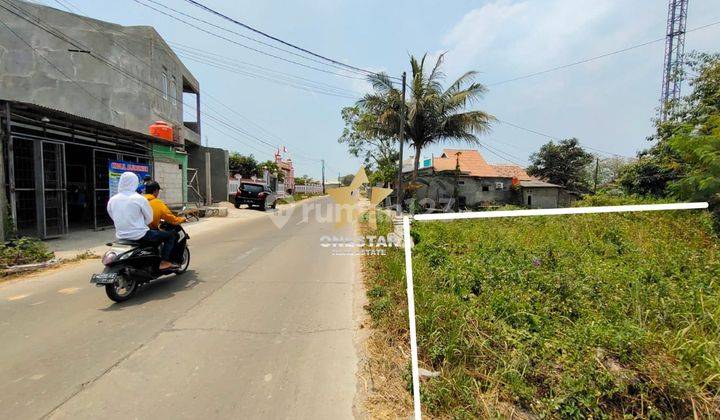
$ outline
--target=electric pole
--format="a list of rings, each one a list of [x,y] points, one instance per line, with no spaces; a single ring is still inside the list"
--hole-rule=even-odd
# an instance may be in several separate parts
[[[661,112],[661,120],[665,121],[668,117],[669,110],[667,105],[672,101],[679,99],[682,81],[682,77],[684,54],[687,14],[688,8],[688,0],[669,0],[664,66],[660,108]]]
[[[325,189],[325,163],[324,159],[321,159],[322,171],[322,192],[324,196],[326,192]]]
[[[598,182],[599,172],[599,157],[596,157],[596,162],[594,174],[594,186],[593,193],[596,193],[597,191]]]
[[[396,211],[397,215],[402,215],[402,210],[403,188],[402,184],[403,168],[403,156],[404,140],[405,118],[406,75],[406,72],[402,72],[402,95],[400,115],[399,147],[399,160],[398,177],[397,204],[397,209]]]

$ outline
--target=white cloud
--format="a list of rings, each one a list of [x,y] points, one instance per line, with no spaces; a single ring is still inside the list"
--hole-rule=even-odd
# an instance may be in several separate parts
[[[462,18],[444,37],[443,44],[449,49],[449,70],[460,70],[472,65],[479,66],[481,71],[489,68],[511,70],[517,68],[520,74],[532,69],[539,69],[553,64],[570,53],[586,50],[591,39],[593,46],[597,44],[598,35],[602,33],[598,28],[604,26],[606,18],[623,6],[619,0],[527,0],[523,1],[495,0],[465,14]]]

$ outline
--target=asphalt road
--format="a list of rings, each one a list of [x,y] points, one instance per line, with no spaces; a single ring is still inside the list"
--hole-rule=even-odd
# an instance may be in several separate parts
[[[191,265],[188,273],[159,280],[143,288],[132,301],[116,305],[105,296],[104,290],[89,284],[90,274],[102,269],[99,260],[89,260],[0,286],[0,418],[293,418],[336,419],[353,417],[356,391],[358,310],[359,282],[356,257],[332,255],[333,249],[319,246],[322,235],[352,236],[352,227],[335,228],[332,223],[302,222],[303,212],[299,205],[283,228],[278,228],[268,217],[228,222],[190,237]],[[325,206],[327,199],[315,200]]]

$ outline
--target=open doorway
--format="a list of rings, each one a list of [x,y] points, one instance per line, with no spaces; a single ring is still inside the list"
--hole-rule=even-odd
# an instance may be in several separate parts
[[[68,226],[70,230],[93,228],[93,208],[91,200],[93,189],[92,152],[91,148],[70,144],[66,144],[66,164],[68,219]]]

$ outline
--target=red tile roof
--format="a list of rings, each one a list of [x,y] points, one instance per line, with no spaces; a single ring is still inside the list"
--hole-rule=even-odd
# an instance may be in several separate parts
[[[433,159],[433,166],[436,171],[454,171],[459,160],[460,171],[464,174],[479,177],[498,177],[499,175],[492,166],[488,164],[482,156],[477,150],[461,149],[444,149],[441,156]]]
[[[524,181],[535,180],[536,178],[529,176],[525,170],[521,167],[517,165],[507,164],[500,164],[496,165],[491,165],[500,177],[516,178],[520,181]]]

